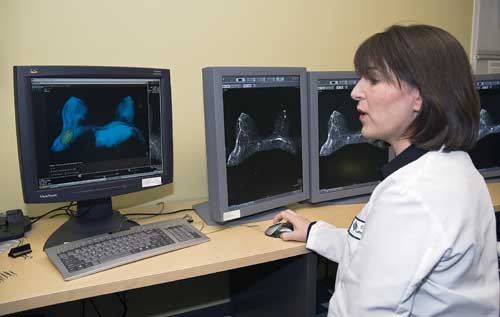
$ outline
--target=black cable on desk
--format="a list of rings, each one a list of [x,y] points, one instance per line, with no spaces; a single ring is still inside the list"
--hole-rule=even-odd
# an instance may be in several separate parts
[[[160,206],[161,204],[161,208],[159,212],[153,213],[127,213],[122,215],[126,217],[131,216],[151,216],[149,217],[143,217],[146,218],[151,218],[157,216],[164,215],[168,215],[177,213],[185,211],[191,211],[195,210],[193,208],[189,208],[172,211],[166,212],[164,212],[165,205],[164,202],[160,202],[156,204],[156,206]]]
[[[115,232],[119,232],[125,222],[132,222],[138,225],[139,225],[135,220],[143,219],[147,219],[162,215],[169,215],[185,211],[190,211],[195,209],[190,208],[177,210],[168,212],[164,212],[165,205],[164,202],[160,202],[155,205],[161,206],[161,210],[155,213],[127,213],[121,214],[124,216],[124,220],[120,222],[120,223],[117,229],[112,231]],[[129,218],[129,216],[145,216],[147,217],[133,218]],[[188,219],[184,218],[185,219],[189,222],[192,222],[192,219]]]
[[[70,204],[60,207],[53,209],[39,216],[35,217],[30,217],[31,223],[32,224],[36,223],[38,221],[44,217],[52,213],[57,211],[64,210],[66,215],[72,215],[73,211],[69,208],[76,206],[76,202],[70,202]]]

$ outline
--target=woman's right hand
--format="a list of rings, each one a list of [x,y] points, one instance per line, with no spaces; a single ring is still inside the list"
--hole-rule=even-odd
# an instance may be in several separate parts
[[[277,223],[284,220],[290,222],[293,226],[293,232],[286,232],[281,234],[281,239],[287,241],[295,241],[306,242],[307,238],[307,234],[308,228],[311,222],[309,220],[289,209],[283,211],[276,215],[273,219],[273,223]]]

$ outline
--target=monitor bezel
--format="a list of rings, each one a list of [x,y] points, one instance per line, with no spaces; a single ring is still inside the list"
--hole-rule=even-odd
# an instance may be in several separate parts
[[[487,180],[490,181],[494,179],[497,180],[500,178],[500,166],[499,166],[487,169],[478,169],[479,173]],[[488,80],[500,80],[500,73],[496,73],[498,74],[475,74],[474,77],[474,82],[475,88],[479,96],[479,93],[476,87],[476,85],[477,81]]]
[[[221,223],[253,215],[276,208],[308,199],[309,195],[308,121],[307,100],[307,75],[306,68],[300,67],[207,67],[202,69],[203,80],[206,144],[208,188],[208,212],[211,220]],[[224,113],[222,77],[227,76],[237,76],[240,75],[263,75],[296,75],[300,77],[300,88],[302,148],[302,162],[303,186],[301,192],[290,192],[264,198],[239,205],[229,206],[228,201],[227,175],[225,166],[226,162],[226,156],[224,126]]]
[[[319,162],[319,153],[315,149],[319,149],[318,114],[318,80],[323,79],[360,79],[359,75],[353,71],[313,71],[308,73],[308,88],[309,118],[310,156],[309,160],[310,164],[310,197],[309,202],[314,203],[359,197],[359,196],[371,194],[374,188],[381,182],[360,184],[355,187],[343,188],[326,192],[320,191]],[[390,148],[388,151],[388,162],[395,156]],[[368,201],[366,199],[359,201]]]
[[[126,67],[87,66],[14,66],[15,113],[16,119],[19,164],[24,202],[29,203],[42,203],[89,200],[140,191],[167,184],[172,183],[173,179],[172,113],[170,79],[170,73],[169,69],[151,68]],[[38,178],[36,159],[34,127],[34,116],[32,106],[31,78],[143,78],[160,79],[160,110],[162,130],[162,153],[163,171],[155,177],[161,177],[161,181],[155,178],[156,184],[150,187],[147,181],[143,183],[144,176],[134,177],[117,180],[109,180],[101,182],[95,182],[51,189],[39,189],[37,184]]]

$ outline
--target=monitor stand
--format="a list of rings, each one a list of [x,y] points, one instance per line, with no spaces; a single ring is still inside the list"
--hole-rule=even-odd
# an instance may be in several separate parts
[[[193,205],[193,208],[203,221],[208,225],[236,226],[237,225],[268,220],[272,219],[275,215],[282,211],[287,209],[287,207],[280,207],[258,213],[254,215],[247,216],[225,222],[216,222],[211,219],[209,205],[208,201],[199,204]]]
[[[76,216],[72,216],[63,224],[57,229],[52,234],[47,240],[44,246],[44,250],[50,247],[100,234],[125,230],[137,224],[128,221],[126,217],[120,214],[119,212],[112,209],[111,197],[91,200],[77,201],[77,211]]]

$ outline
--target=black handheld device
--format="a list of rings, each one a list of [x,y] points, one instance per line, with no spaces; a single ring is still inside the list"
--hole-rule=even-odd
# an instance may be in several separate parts
[[[0,217],[0,241],[4,241],[23,237],[25,232],[31,230],[31,222],[29,217],[25,216],[21,210],[22,209],[15,209],[13,210],[9,210],[6,212],[4,217]]]

